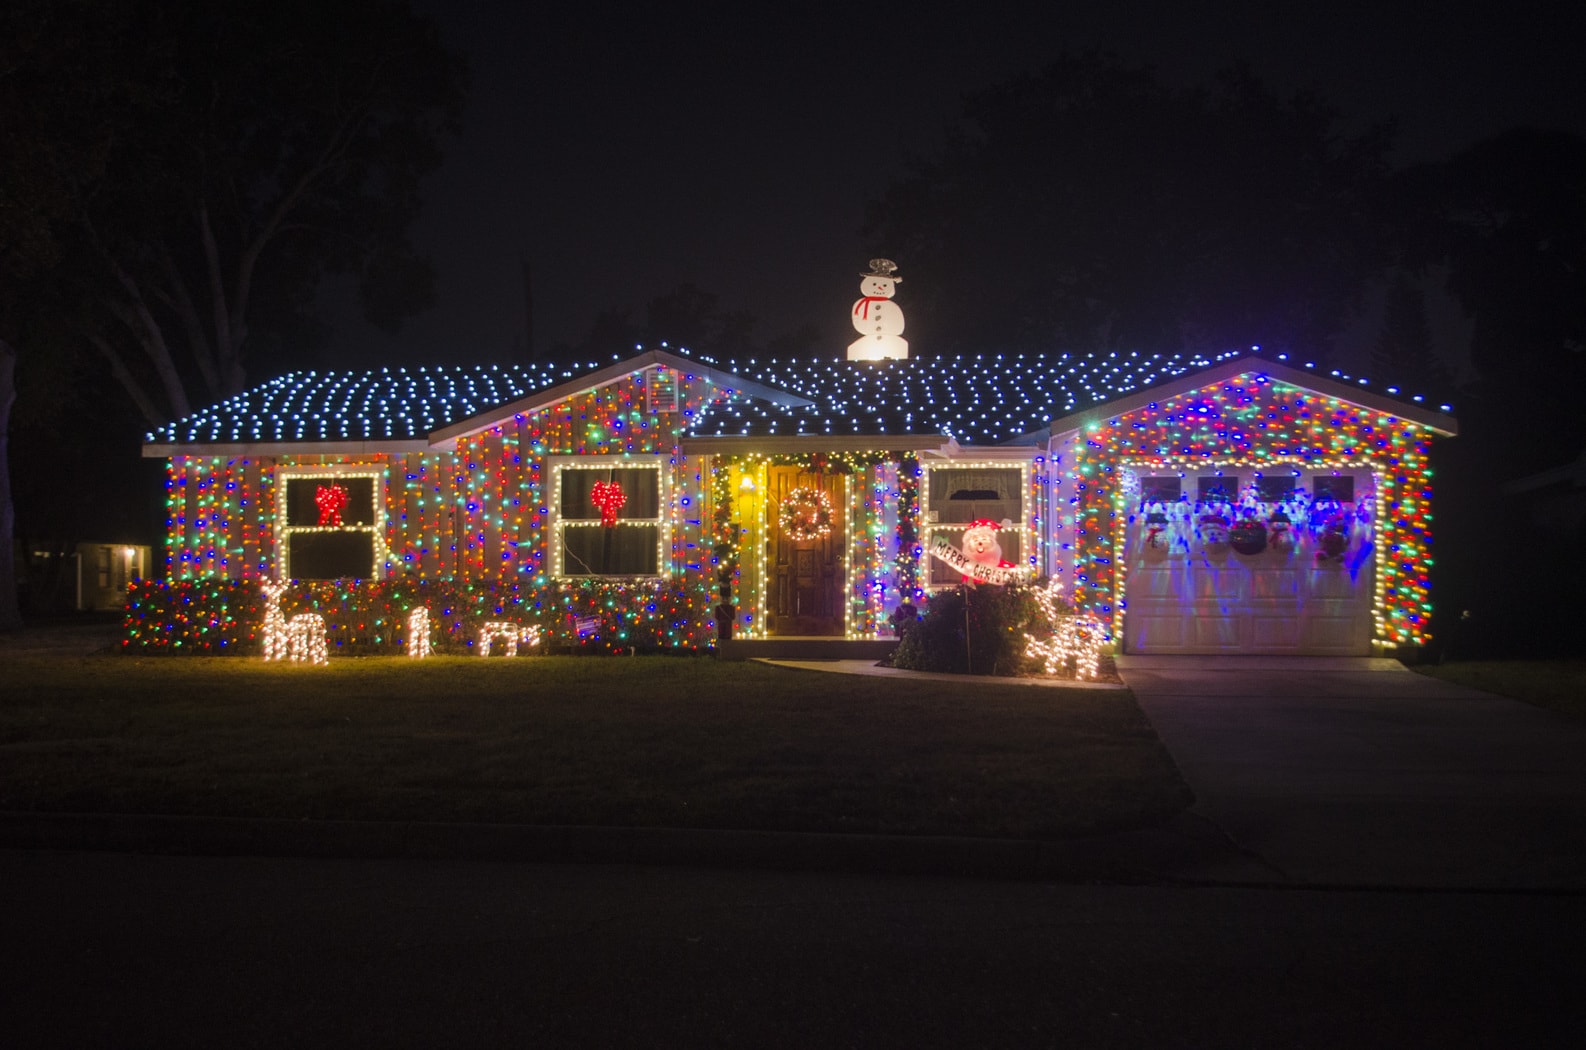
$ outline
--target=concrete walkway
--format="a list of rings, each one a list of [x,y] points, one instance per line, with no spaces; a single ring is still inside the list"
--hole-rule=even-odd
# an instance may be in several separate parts
[[[1122,657],[1118,668],[1198,797],[1194,810],[1270,871],[1272,881],[1314,884],[1513,889],[1586,889],[1586,724],[1510,700],[1418,675],[1389,660],[1174,657]]]
[[[915,671],[883,666],[871,660],[853,659],[818,660],[793,660],[756,658],[754,662],[795,669],[854,675],[950,682],[970,689],[980,684],[1120,690],[1127,687],[1116,683],[1081,681],[1070,679],[1035,677],[992,677]]]

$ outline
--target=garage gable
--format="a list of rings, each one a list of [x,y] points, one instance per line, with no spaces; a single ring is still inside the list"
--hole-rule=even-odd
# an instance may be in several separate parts
[[[1053,453],[1065,469],[1076,603],[1112,626],[1125,645],[1183,652],[1342,652],[1420,645],[1428,641],[1431,493],[1428,457],[1432,437],[1454,433],[1452,417],[1377,396],[1354,395],[1348,386],[1245,360],[1178,392],[1159,391],[1101,409],[1054,438]],[[1155,637],[1138,622],[1127,624],[1135,586],[1160,629]],[[1174,619],[1187,626],[1175,633],[1161,634]]]

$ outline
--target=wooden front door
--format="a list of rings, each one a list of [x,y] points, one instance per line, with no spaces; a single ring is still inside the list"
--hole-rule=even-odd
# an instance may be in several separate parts
[[[798,466],[772,466],[768,468],[768,552],[770,565],[769,632],[779,636],[842,636],[844,632],[844,598],[846,587],[843,568],[846,537],[846,476],[814,473]],[[783,503],[798,489],[824,490],[831,505],[830,528],[824,537],[799,540],[786,535],[781,525]]]

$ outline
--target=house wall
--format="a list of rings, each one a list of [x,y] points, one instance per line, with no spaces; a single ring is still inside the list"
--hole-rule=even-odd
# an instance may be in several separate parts
[[[693,377],[681,377],[677,411],[650,413],[645,402],[644,372],[636,372],[614,383],[456,440],[455,448],[401,454],[181,456],[171,458],[167,483],[166,578],[174,580],[214,579],[251,580],[275,576],[278,565],[278,501],[281,480],[294,472],[371,469],[382,473],[384,555],[376,575],[545,585],[549,577],[549,457],[557,456],[663,455],[670,548],[665,570],[675,577],[704,580],[709,560],[705,495],[708,459],[681,455],[678,438],[693,415],[723,391]]]
[[[714,529],[725,554],[732,559],[731,576],[737,638],[767,638],[768,548],[775,534],[777,507],[766,498],[770,465],[795,464],[845,476],[846,505],[842,508],[847,536],[844,564],[844,634],[850,638],[890,637],[890,614],[906,599],[918,601],[917,574],[911,567],[918,559],[913,533],[900,532],[899,519],[917,520],[917,459],[902,452],[879,451],[858,453],[744,454],[720,456],[707,466],[713,521],[716,507],[727,507]],[[914,486],[904,484],[905,476],[916,479]]]
[[[1312,469],[1369,466],[1377,477],[1374,641],[1383,646],[1421,645],[1427,642],[1431,608],[1428,586],[1431,534],[1430,430],[1406,420],[1251,372],[1056,436],[1051,450],[1062,481],[1053,485],[1054,501],[1063,507],[1054,532],[1054,551],[1060,558],[1072,549],[1071,583],[1078,606],[1121,632],[1123,606],[1118,565],[1122,531],[1127,518],[1124,468],[1189,471],[1230,466],[1261,468],[1290,464]]]

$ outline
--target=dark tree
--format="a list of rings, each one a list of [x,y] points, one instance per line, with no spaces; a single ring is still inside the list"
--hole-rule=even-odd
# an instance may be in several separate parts
[[[909,306],[910,342],[922,352],[1115,348],[1220,350],[1254,343],[1312,351],[1329,341],[1381,263],[1384,254],[1367,202],[1384,169],[1386,128],[1349,138],[1338,131],[1334,113],[1311,97],[1278,100],[1243,70],[1232,70],[1207,90],[1165,86],[1152,71],[1089,53],[969,97],[963,125],[942,150],[873,203],[864,234],[875,251],[900,260],[914,293]]]
[[[554,347],[553,356],[565,359],[607,358],[614,354],[625,354],[637,346],[659,348],[663,341],[670,347],[709,353],[721,359],[750,357],[761,353],[784,357],[806,355],[819,340],[819,332],[811,326],[775,336],[762,346],[755,337],[756,318],[748,311],[723,311],[719,296],[688,281],[646,303],[642,324],[633,320],[633,311],[621,308],[599,312],[588,335],[576,344]]]
[[[14,191],[22,201],[63,194],[69,223],[56,231],[70,253],[71,289],[83,338],[98,350],[151,423],[186,414],[195,404],[237,393],[246,383],[250,335],[304,308],[327,273],[354,274],[370,319],[389,325],[428,304],[430,273],[408,242],[407,231],[419,208],[419,180],[440,162],[439,138],[461,112],[463,76],[460,62],[441,46],[435,27],[398,0],[257,0],[219,5],[191,0],[140,0],[112,6],[61,0],[28,0],[7,10],[0,37],[33,30],[35,45],[6,63],[19,68],[18,102],[36,107],[47,123],[19,141],[7,127],[7,149],[26,149],[86,126],[102,137],[102,165],[49,164]],[[58,90],[82,78],[108,86],[104,93]],[[69,49],[48,46],[64,36],[76,41]]]
[[[1580,632],[1573,627],[1586,567],[1569,517],[1549,518],[1512,485],[1525,477],[1573,462],[1586,444],[1586,415],[1579,402],[1586,385],[1586,140],[1570,134],[1516,129],[1477,144],[1445,162],[1410,169],[1394,179],[1394,210],[1402,226],[1407,265],[1445,268],[1448,290],[1472,321],[1471,359],[1478,378],[1458,395],[1459,439],[1433,446],[1438,478],[1434,593],[1438,594],[1442,637],[1455,639],[1456,656],[1551,655],[1581,650]],[[1518,537],[1542,553],[1546,570],[1493,571],[1494,558]]]
[[[1435,351],[1426,313],[1424,293],[1415,281],[1402,273],[1397,275],[1387,290],[1381,329],[1370,354],[1371,377],[1383,381],[1415,382],[1420,390],[1430,390],[1446,395],[1450,393],[1452,384],[1448,370]]]
[[[155,425],[242,389],[255,347],[281,347],[285,333],[301,331],[316,290],[330,273],[354,276],[370,320],[389,326],[429,303],[431,273],[406,236],[419,207],[419,181],[441,161],[439,143],[461,113],[465,75],[460,61],[444,49],[434,26],[401,0],[241,0],[223,5],[190,0],[134,0],[110,5],[79,0],[14,0],[0,8],[0,166],[0,380],[16,355],[44,351],[27,346],[30,333],[69,331],[77,344],[97,356],[147,422]],[[0,476],[0,526],[12,520],[8,478]],[[0,622],[15,588],[0,578]]]
[[[1442,171],[1449,290],[1473,321],[1471,360],[1480,378],[1477,408],[1518,467],[1538,468],[1566,463],[1586,447],[1586,414],[1579,401],[1586,384],[1586,139],[1567,134],[1516,130],[1476,145],[1450,161]]]

